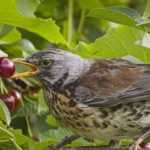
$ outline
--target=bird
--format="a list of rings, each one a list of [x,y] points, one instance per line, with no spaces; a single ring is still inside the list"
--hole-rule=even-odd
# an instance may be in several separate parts
[[[120,58],[105,59],[99,58],[95,58],[87,59],[68,51],[57,48],[49,48],[51,49],[39,51],[24,59],[25,64],[30,64],[34,69],[27,73],[25,73],[25,76],[31,74],[40,81],[43,86],[43,90],[47,104],[48,104],[50,111],[63,127],[71,129],[75,135],[91,139],[95,139],[118,140],[122,137],[138,138],[142,135],[150,135],[149,131],[150,123],[150,64],[133,63],[133,62]],[[23,76],[23,74],[17,74],[13,77]],[[137,143],[140,144],[140,138]],[[139,148],[136,144],[136,150]]]

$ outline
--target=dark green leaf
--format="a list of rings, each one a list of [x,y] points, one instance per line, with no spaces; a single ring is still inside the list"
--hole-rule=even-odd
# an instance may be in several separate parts
[[[108,32],[103,36],[97,39],[94,43],[89,44],[79,43],[81,44],[77,46],[78,51],[75,50],[74,52],[79,54],[84,57],[94,57],[109,58],[122,57],[127,55],[131,55],[147,63],[149,63],[150,61],[149,59],[150,55],[150,48],[145,47],[141,45],[138,43],[143,37],[144,33],[141,31],[137,29],[125,26],[117,26],[108,30]],[[81,48],[80,50],[79,48],[84,46],[84,50]]]
[[[55,11],[57,10],[56,9],[59,4],[60,3],[56,0],[45,0],[42,2],[41,3],[38,7],[35,13],[37,16],[41,16],[45,18],[53,17],[55,13],[59,13]]]
[[[93,9],[89,12],[88,16],[93,17],[94,17],[107,20],[117,23],[131,26],[135,26],[136,24],[136,20],[139,19],[139,15],[138,14],[135,10],[129,8],[123,7],[119,7],[118,5],[118,7],[102,8]]]
[[[13,27],[8,25],[0,24],[0,36],[4,36],[6,34],[11,30],[12,30]]]
[[[21,40],[21,35],[19,31],[15,28],[11,28],[8,32],[7,30],[7,34],[4,34],[0,36],[0,45],[3,44],[10,44],[18,41]]]

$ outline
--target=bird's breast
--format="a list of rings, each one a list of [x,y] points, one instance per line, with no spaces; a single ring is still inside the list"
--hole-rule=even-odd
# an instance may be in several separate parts
[[[127,105],[120,105],[110,108],[106,108],[100,109],[92,107],[85,106],[84,104],[78,103],[72,99],[66,96],[61,93],[58,93],[53,91],[49,92],[49,90],[46,95],[46,100],[47,98],[52,113],[60,123],[62,125],[67,128],[69,128],[74,132],[77,134],[90,138],[105,138],[107,139],[112,137],[129,136],[131,137],[134,136],[144,129],[150,126],[150,111],[149,106],[150,108],[150,103],[138,103]]]

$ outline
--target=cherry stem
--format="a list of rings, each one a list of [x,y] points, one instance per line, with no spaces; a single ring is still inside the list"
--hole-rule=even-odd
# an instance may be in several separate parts
[[[4,83],[3,82],[2,78],[0,78],[0,93],[3,94],[7,93],[8,92],[6,88]]]

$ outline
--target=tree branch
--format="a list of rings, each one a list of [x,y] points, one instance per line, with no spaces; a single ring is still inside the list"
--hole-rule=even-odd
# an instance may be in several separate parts
[[[87,146],[83,147],[73,147],[75,148],[71,147],[61,148],[61,150],[114,150],[112,148],[106,147],[92,147]],[[53,148],[49,148],[48,150],[55,150]]]

